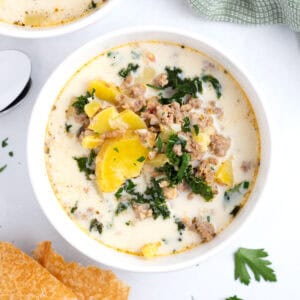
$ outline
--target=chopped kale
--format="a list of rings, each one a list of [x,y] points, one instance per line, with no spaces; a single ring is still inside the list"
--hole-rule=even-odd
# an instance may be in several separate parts
[[[120,199],[122,195],[122,193],[124,189],[123,187],[120,187],[115,194],[116,199]]]
[[[211,217],[209,216],[207,216],[207,222],[210,222],[211,221]]]
[[[143,156],[139,157],[137,160],[138,162],[142,162],[145,161],[145,157]]]
[[[75,212],[78,208],[78,203],[77,201],[71,209],[70,208],[70,213],[72,214],[76,213]]]
[[[120,202],[119,204],[118,202],[117,210],[116,208],[115,214],[118,215],[122,212],[126,210],[128,207],[128,203]]]
[[[249,189],[250,183],[249,181],[244,181],[237,184],[232,188],[225,191],[224,195],[224,199],[228,201],[229,201],[234,194],[243,194],[245,190]]]
[[[160,134],[157,138],[156,144],[158,152],[161,152],[163,147],[163,142],[160,136]]]
[[[145,85],[153,89],[158,90],[164,90],[164,87],[156,86],[151,84],[147,84]]]
[[[194,175],[191,167],[190,165],[187,171],[187,175],[185,179],[186,183],[189,185],[192,190],[193,193],[201,195],[206,201],[210,201],[213,197],[213,192],[211,187],[201,178]]]
[[[5,166],[4,164],[1,168],[0,166],[0,173],[4,171],[6,169],[7,165],[6,163]]]
[[[65,131],[68,133],[70,130],[72,126],[72,125],[65,123]]]
[[[202,78],[203,82],[207,83],[207,82],[211,83],[211,84],[215,90],[217,97],[218,98],[220,98],[222,94],[221,89],[222,91],[222,87],[219,81],[214,76],[210,75],[206,75],[202,76]]]
[[[185,132],[189,132],[191,131],[191,127],[189,126],[191,126],[189,117],[185,117],[183,120],[184,124],[182,126],[182,131]]]
[[[103,230],[103,224],[100,222],[95,218],[91,220],[89,228],[89,231],[96,230],[97,230],[99,234],[101,234]]]
[[[76,98],[76,100],[72,105],[75,109],[77,114],[81,114],[84,113],[84,106],[89,103],[89,98],[90,98],[94,99],[95,89],[93,89],[92,92],[87,91],[86,94],[87,95],[82,95]]]
[[[199,127],[196,123],[194,126],[193,124],[194,131],[196,136],[200,135],[199,134]]]
[[[197,97],[197,93],[202,93],[202,83],[199,77],[192,78],[183,78],[181,69],[175,67],[172,69],[166,66],[166,71],[168,79],[168,84],[163,88],[165,89],[170,88],[173,92],[170,97],[161,97],[159,101],[163,104],[169,104],[175,101],[179,103],[179,104],[183,104],[185,96],[189,95],[193,97]]]
[[[183,153],[181,157],[181,161],[179,167],[177,175],[177,179],[178,183],[182,182],[182,180],[186,177],[187,169],[188,169],[191,158],[189,154],[185,153]]]
[[[8,137],[4,139],[1,144],[3,149],[4,148],[7,146],[8,146]]]
[[[93,150],[92,150],[87,158],[86,156],[80,157],[73,157],[73,158],[77,163],[77,165],[79,169],[79,171],[85,173],[87,179],[90,180],[90,175],[91,175],[95,173],[94,162],[96,156],[96,152]]]
[[[118,74],[122,77],[125,78],[132,72],[135,72],[139,67],[139,65],[137,64],[129,63],[127,67],[128,68],[123,68],[120,70]]]
[[[174,145],[181,145],[182,148],[184,148],[186,144],[186,140],[182,139],[175,134],[171,134],[169,138],[166,145],[166,155],[168,158],[171,164],[176,165],[178,166],[180,163],[180,157],[176,155],[173,149]]]

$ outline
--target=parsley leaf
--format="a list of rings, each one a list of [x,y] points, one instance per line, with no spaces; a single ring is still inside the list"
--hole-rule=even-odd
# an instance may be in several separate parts
[[[90,180],[90,175],[94,174],[95,172],[94,165],[94,161],[96,157],[96,152],[93,150],[92,150],[87,158],[86,156],[80,157],[73,157],[73,158],[77,163],[77,165],[79,169],[79,171],[85,173],[87,179]]]
[[[191,130],[190,126],[191,126],[189,117],[185,117],[183,120],[184,124],[182,126],[182,131],[185,132],[190,132]]]
[[[262,258],[268,257],[268,253],[263,249],[254,249],[240,248],[234,253],[235,267],[235,280],[239,279],[241,283],[247,285],[251,282],[251,278],[248,272],[249,268],[253,272],[256,281],[260,281],[261,276],[265,281],[275,282],[277,279],[274,270],[269,267],[271,262]]]
[[[8,146],[8,137],[4,139],[1,144],[3,149],[4,148],[7,146]]]
[[[97,230],[99,234],[101,234],[103,230],[103,224],[100,222],[95,218],[91,220],[89,228],[89,231],[96,230]]]
[[[89,103],[89,98],[90,98],[94,99],[95,89],[93,89],[92,92],[87,91],[86,94],[87,95],[82,95],[76,98],[76,101],[71,105],[76,109],[76,113],[78,114],[80,114],[84,113],[84,106]]]
[[[128,68],[123,68],[120,70],[118,74],[122,77],[125,78],[132,72],[135,72],[139,67],[139,65],[137,64],[129,63],[127,67]]]
[[[230,297],[229,297],[224,300],[241,300],[243,299],[239,298],[235,295]]]
[[[145,157],[143,156],[139,157],[137,160],[138,162],[142,162],[145,161]]]
[[[215,90],[217,97],[218,98],[220,98],[222,94],[221,92],[222,88],[222,87],[219,81],[214,76],[210,75],[204,75],[202,78],[203,82],[207,83],[207,82],[211,83],[211,84]]]
[[[5,166],[4,164],[1,168],[0,166],[0,173],[4,171],[6,169],[7,165],[6,163]]]

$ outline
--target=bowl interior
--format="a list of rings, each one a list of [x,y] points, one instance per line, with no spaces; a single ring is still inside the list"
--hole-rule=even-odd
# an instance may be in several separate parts
[[[95,22],[103,17],[112,10],[112,8],[116,5],[119,0],[109,0],[99,9],[92,13],[81,18],[77,19],[72,22],[57,26],[34,28],[18,26],[1,22],[0,23],[0,34],[14,37],[25,38],[42,38],[62,35],[85,27]]]
[[[169,271],[195,265],[225,246],[241,227],[249,217],[257,203],[265,182],[269,165],[270,149],[269,130],[263,107],[256,92],[251,83],[240,69],[230,60],[226,57],[220,49],[204,38],[173,29],[143,28],[122,30],[99,38],[80,48],[62,63],[51,76],[43,88],[34,107],[29,128],[28,143],[28,162],[31,181],[38,200],[47,217],[60,234],[72,245],[86,255],[99,262],[114,267],[127,270],[145,272]],[[212,241],[184,253],[148,260],[116,251],[107,247],[92,239],[78,228],[62,209],[53,192],[48,179],[44,159],[44,146],[45,130],[50,110],[58,94],[65,83],[81,66],[101,52],[115,46],[129,42],[146,40],[160,40],[180,43],[202,51],[219,62],[232,73],[244,89],[252,104],[257,117],[261,133],[262,147],[261,164],[255,187],[247,203],[231,224]]]

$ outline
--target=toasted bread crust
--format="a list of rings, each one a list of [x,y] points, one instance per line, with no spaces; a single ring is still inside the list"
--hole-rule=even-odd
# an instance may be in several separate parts
[[[129,291],[130,289],[114,275],[112,271],[102,270],[92,266],[84,267],[74,262],[67,262],[51,248],[51,242],[46,241],[39,244],[33,252],[33,257],[54,276],[72,290],[79,299],[123,300],[128,299]]]
[[[25,299],[55,299],[74,300],[78,298],[76,296],[72,291],[64,285],[33,259],[11,244],[4,242],[0,242],[0,299],[14,299],[18,300]]]

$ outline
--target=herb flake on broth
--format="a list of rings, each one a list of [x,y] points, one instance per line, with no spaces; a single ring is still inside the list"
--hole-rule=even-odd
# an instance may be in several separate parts
[[[51,155],[46,152],[46,162],[49,177],[59,201],[69,210],[71,218],[82,228],[99,241],[116,249],[148,258],[159,255],[168,255],[184,251],[211,240],[228,225],[245,204],[254,184],[259,165],[260,141],[255,115],[249,102],[242,90],[229,73],[224,73],[224,68],[202,54],[192,49],[169,43],[155,42],[143,42],[125,45],[106,51],[87,64],[75,74],[64,88],[55,103],[56,108],[50,114],[45,145],[51,146]],[[68,132],[66,125],[70,125],[72,130]]]

